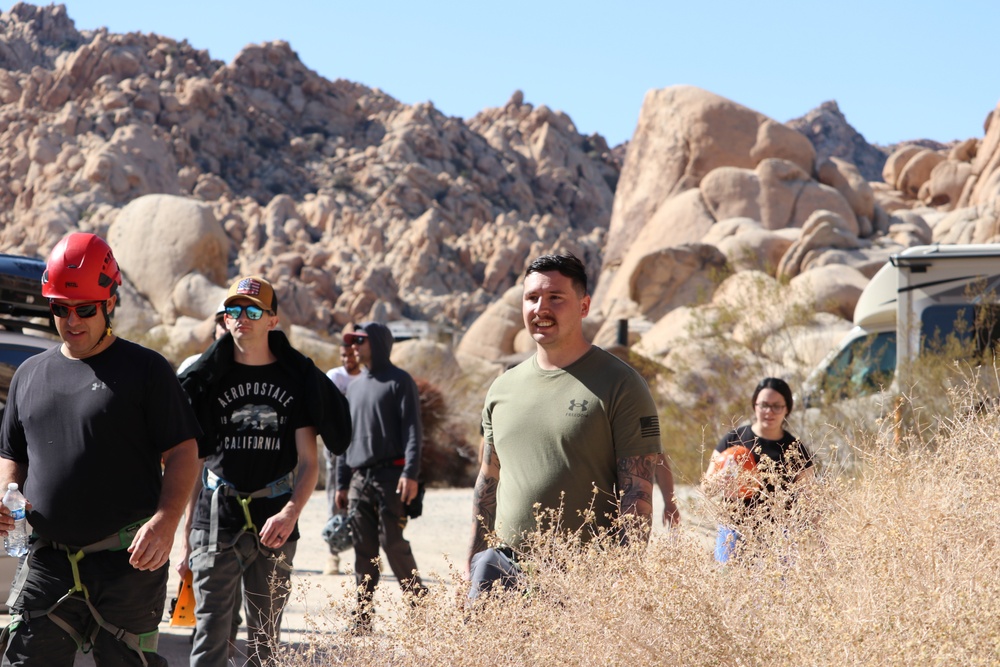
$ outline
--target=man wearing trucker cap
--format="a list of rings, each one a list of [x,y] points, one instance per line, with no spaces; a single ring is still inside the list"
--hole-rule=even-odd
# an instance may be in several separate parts
[[[246,607],[249,665],[269,664],[278,637],[282,612],[288,597],[291,570],[299,534],[298,519],[316,485],[318,474],[316,436],[321,433],[327,446],[343,452],[350,438],[350,419],[345,400],[330,380],[305,356],[293,348],[278,326],[278,299],[271,284],[259,275],[238,278],[230,287],[224,303],[227,334],[220,338],[180,377],[205,434],[198,442],[205,469],[188,506],[189,558],[178,569],[192,569],[196,625],[190,665],[196,667],[224,665],[233,653],[230,636],[234,605],[242,583]]]

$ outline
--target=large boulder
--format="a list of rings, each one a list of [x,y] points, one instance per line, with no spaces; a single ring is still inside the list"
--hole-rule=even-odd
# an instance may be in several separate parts
[[[747,218],[734,218],[718,222],[703,238],[701,242],[715,245],[726,258],[729,268],[736,271],[747,270],[759,270],[774,276],[781,258],[800,233],[800,229],[767,230],[758,221]]]
[[[847,320],[852,320],[855,306],[862,292],[869,282],[869,278],[853,267],[841,265],[827,265],[811,269],[798,275],[790,281],[791,299],[802,306],[806,310],[813,312],[826,312]]]
[[[900,176],[907,163],[918,153],[925,149],[918,146],[910,144],[906,144],[899,147],[889,155],[883,167],[882,176],[885,183],[890,189],[900,190],[899,183]]]
[[[697,307],[681,306],[667,313],[643,334],[633,349],[645,357],[656,360],[661,359],[668,354],[675,346],[683,344],[686,340],[701,338],[711,333],[715,328],[718,315],[718,311],[710,307]]]
[[[929,178],[922,186],[919,193],[919,198],[927,205],[946,210],[953,210],[959,201],[968,181],[972,176],[972,165],[967,162],[961,162],[953,160],[946,160],[937,164],[931,172]]]
[[[962,207],[985,204],[994,199],[1000,189],[1000,184],[995,177],[1000,173],[1000,103],[987,116],[984,126],[985,135],[978,147],[972,162],[972,171],[975,181],[970,181],[971,185],[963,194],[958,206]]]
[[[863,231],[865,235],[871,234],[875,208],[871,189],[851,164],[833,159],[824,162],[824,174],[830,185],[814,181],[794,162],[776,158],[768,158],[760,162],[754,170],[727,166],[712,170],[701,181],[699,199],[689,190],[677,198],[683,197],[707,209],[709,215],[717,220],[733,218],[757,220],[764,229],[779,230],[802,226],[819,210],[826,210],[835,215],[846,234],[856,237]],[[634,261],[635,255],[649,251],[650,243],[657,245],[678,238],[678,229],[656,227],[656,237],[635,244],[626,259]],[[774,272],[778,258],[768,264],[769,257],[759,258],[752,266]],[[663,210],[672,210],[673,198],[664,205]],[[648,234],[654,230],[648,223],[641,234]],[[745,242],[726,255],[730,257],[740,248],[747,247]],[[771,244],[772,251],[783,245],[782,252],[789,244]],[[616,280],[623,280],[623,272],[617,271]],[[710,228],[705,237],[714,236]],[[623,267],[631,270],[631,266],[623,262]]]
[[[922,186],[928,181],[934,168],[944,161],[945,157],[936,151],[928,149],[923,149],[914,154],[905,164],[898,176],[896,187],[908,197],[912,199],[918,197]]]
[[[151,303],[166,324],[173,323],[180,314],[176,304],[184,302],[183,293],[191,285],[181,279],[192,273],[200,273],[210,282],[220,286],[226,282],[230,243],[225,233],[208,206],[191,199],[169,195],[148,195],[134,200],[121,210],[108,232],[108,240],[125,275],[139,293]],[[201,318],[210,316],[214,310],[216,293],[203,300]],[[176,289],[183,291],[175,297]]]
[[[874,194],[871,187],[855,165],[851,163],[836,157],[831,157],[817,164],[817,175],[820,182],[835,188],[847,201],[856,216],[866,218],[871,221],[874,217]]]
[[[798,240],[789,247],[778,266],[777,276],[781,279],[791,279],[801,272],[809,254],[819,249],[833,248],[846,249],[857,249],[868,244],[858,238],[856,233],[840,214],[826,210],[816,210],[802,227],[802,234]]]
[[[516,335],[524,326],[521,311],[523,289],[519,284],[508,289],[501,298],[488,307],[470,326],[457,347],[456,354],[480,358],[490,361],[497,361],[515,352],[514,341]]]
[[[992,243],[1000,242],[1000,211],[991,206],[972,206],[953,210],[933,228],[933,242],[949,244]]]
[[[715,94],[690,86],[674,86],[648,92],[644,100],[617,187],[605,256],[606,265],[618,265],[640,231],[667,199],[699,185],[703,177],[714,169],[725,166],[752,169],[764,159],[781,158],[794,162],[807,173],[812,173],[816,150],[805,137],[759,113]]]
[[[728,166],[724,166],[715,169],[705,175],[700,184],[701,195],[707,208],[717,221],[731,218],[748,218],[761,221],[761,181],[753,170]]]
[[[428,340],[412,339],[395,343],[392,349],[391,360],[394,364],[408,372],[413,376],[428,379],[453,379],[462,375],[462,370],[452,348],[447,345]]]
[[[833,213],[838,216],[843,222],[846,232],[855,237],[859,236],[860,230],[857,217],[845,198],[834,188],[821,183],[810,181],[801,190],[795,204],[791,225],[805,227],[806,222],[818,211],[825,210]]]
[[[631,300],[631,286],[634,282],[633,275],[647,256],[655,255],[669,248],[691,243],[698,243],[716,221],[707,208],[699,190],[691,189],[665,201],[630,242],[628,250],[618,266],[610,267],[605,260],[605,269],[599,279],[593,298],[595,309],[607,315],[620,310],[620,302]]]
[[[843,249],[839,248],[824,248],[816,249],[808,253],[807,260],[804,265],[806,271],[829,265],[848,266],[858,271],[870,280],[885,264],[892,254],[896,254],[913,245],[920,245],[916,243],[905,245],[898,244],[882,239],[879,244],[858,248]]]
[[[778,281],[765,273],[757,271],[743,271],[727,277],[714,292],[711,305],[720,312],[719,325],[726,325],[733,341],[757,353],[764,338],[785,325],[791,303],[787,296],[786,291]]]
[[[726,258],[715,246],[704,244],[687,244],[645,255],[631,275],[630,297],[639,307],[640,312],[653,322],[678,306],[702,303],[710,299],[719,275],[723,275],[726,267]]]

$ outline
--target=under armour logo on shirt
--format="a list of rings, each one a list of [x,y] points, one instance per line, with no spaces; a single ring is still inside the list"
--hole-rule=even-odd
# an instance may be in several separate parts
[[[580,408],[581,411],[586,412],[588,408],[588,400],[577,401],[576,399],[571,399],[570,403],[568,408],[570,412],[574,411],[576,408]]]

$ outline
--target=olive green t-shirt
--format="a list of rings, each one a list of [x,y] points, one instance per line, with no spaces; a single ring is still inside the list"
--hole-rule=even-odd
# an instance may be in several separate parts
[[[564,529],[575,530],[583,524],[581,513],[592,507],[599,527],[608,527],[617,513],[617,459],[660,453],[661,447],[657,411],[645,381],[634,369],[601,348],[593,347],[584,356],[566,368],[552,371],[540,369],[534,356],[505,373],[493,383],[487,395],[483,412],[484,439],[492,445],[500,464],[495,531],[507,545],[518,546],[523,533],[535,530],[536,503],[545,509],[563,508],[562,520]]]

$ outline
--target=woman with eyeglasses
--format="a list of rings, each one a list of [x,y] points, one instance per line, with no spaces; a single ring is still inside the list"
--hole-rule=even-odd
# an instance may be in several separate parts
[[[752,394],[751,403],[754,417],[751,423],[740,426],[727,433],[714,449],[701,489],[709,496],[721,497],[730,521],[720,524],[715,549],[715,559],[721,563],[729,562],[743,537],[736,526],[747,526],[767,520],[778,496],[784,496],[791,488],[815,478],[815,470],[810,452],[795,436],[785,429],[786,420],[794,405],[791,389],[783,379],[770,377],[762,379]]]

